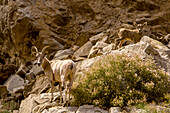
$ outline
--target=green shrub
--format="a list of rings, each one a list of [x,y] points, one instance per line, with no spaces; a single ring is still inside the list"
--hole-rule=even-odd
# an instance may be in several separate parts
[[[79,105],[88,104],[92,104],[96,105],[100,107],[106,107],[117,106],[121,107],[129,105],[135,105],[141,103],[145,103],[154,101],[155,102],[165,101],[165,95],[168,91],[167,92],[168,86],[168,75],[161,70],[157,69],[154,62],[153,63],[151,59],[145,60],[145,61],[137,57],[129,57],[125,55],[107,55],[93,65],[91,69],[82,80],[83,81],[78,82],[78,85],[74,88],[72,93],[74,97],[74,101],[73,104],[79,106]]]

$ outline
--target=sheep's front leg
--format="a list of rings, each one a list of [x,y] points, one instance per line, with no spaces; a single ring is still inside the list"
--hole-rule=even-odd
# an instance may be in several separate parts
[[[119,43],[118,47],[121,48],[125,41],[125,39],[120,39],[120,43]]]
[[[53,91],[54,81],[52,80],[50,80],[51,92],[50,90],[51,94],[51,97],[50,102],[54,101],[53,100]]]

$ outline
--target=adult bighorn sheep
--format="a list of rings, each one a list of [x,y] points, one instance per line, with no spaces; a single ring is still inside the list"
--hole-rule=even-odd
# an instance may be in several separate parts
[[[128,40],[133,42],[136,43],[140,41],[143,35],[143,27],[147,25],[147,22],[145,22],[142,24],[138,24],[135,22],[133,22],[134,27],[136,27],[136,29],[130,30],[132,29],[121,28],[118,33],[119,38],[116,40],[115,45],[115,49],[117,49],[118,43],[119,41],[120,43],[119,44],[119,48],[122,47],[123,43]]]
[[[51,88],[51,99],[50,101],[54,100],[53,99],[53,91],[54,83],[57,82],[59,83],[60,97],[60,103],[62,103],[62,98],[63,100],[62,93],[62,89],[64,86],[65,92],[65,99],[64,104],[68,103],[67,102],[67,95],[68,91],[69,93],[68,105],[70,102],[70,97],[71,89],[73,82],[74,77],[76,69],[76,67],[75,63],[71,60],[59,60],[49,61],[46,56],[45,53],[46,49],[50,46],[45,46],[40,53],[37,48],[35,46],[31,47],[34,48],[36,51],[37,63],[39,66],[41,65],[44,71],[45,75],[47,75],[49,77]],[[67,81],[69,81],[69,84],[67,84]]]

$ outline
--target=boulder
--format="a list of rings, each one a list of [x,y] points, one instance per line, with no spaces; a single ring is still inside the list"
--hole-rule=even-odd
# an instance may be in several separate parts
[[[111,43],[113,44],[110,44],[102,49],[103,53],[107,53],[113,50],[115,46],[115,44]]]
[[[60,60],[65,59],[72,55],[73,55],[74,51],[71,49],[66,49],[64,50],[60,50],[55,54],[53,59],[56,59]]]
[[[94,36],[89,39],[94,46],[98,41],[102,41],[103,42],[108,43],[108,41],[109,39],[107,35],[110,34],[106,32],[108,31],[104,32],[98,34]],[[108,32],[110,30],[109,28]]]
[[[112,107],[109,109],[109,113],[122,113],[122,109],[119,107]]]
[[[78,108],[79,107],[51,107],[51,108],[43,110],[43,112],[41,113],[76,113],[76,112]]]
[[[7,85],[7,90],[10,92],[12,92],[14,88],[16,88],[24,86],[24,79],[22,78],[18,75],[11,75],[8,79],[4,84],[6,87]]]
[[[95,105],[82,105],[84,106],[80,106],[77,111],[76,113],[108,113],[108,111],[106,111],[94,106]]]
[[[0,65],[0,83],[1,85],[4,84],[4,83],[10,76],[16,72],[17,68],[15,65],[11,64],[7,65]]]
[[[57,106],[61,106],[62,105],[55,102],[51,103],[50,104],[51,93],[44,93],[42,94],[30,94],[26,99],[22,100],[21,105],[20,103],[19,113],[39,113],[43,111],[45,109],[59,105]],[[58,91],[57,93],[52,94],[54,95],[54,98],[58,98],[60,94]]]
[[[94,36],[89,39],[94,46],[104,35],[103,33],[99,33],[99,34]]]
[[[103,48],[107,46],[108,46],[108,44],[102,41],[98,41],[91,49],[89,54],[88,57],[89,58],[90,58],[104,54],[103,53]]]
[[[19,112],[20,113],[31,113],[33,108],[38,104],[31,98],[35,98],[38,96],[36,94],[32,94],[30,95],[29,96],[29,97],[22,101],[20,105]]]
[[[79,79],[77,78],[84,76],[86,74],[84,72],[88,71],[90,68],[94,63],[96,61],[101,58],[99,57],[101,56],[99,56],[89,59],[84,60],[79,62],[76,64],[77,70],[75,75],[76,77],[74,78]],[[75,81],[77,81],[76,79]],[[78,77],[78,76],[79,76],[79,77]]]
[[[50,84],[49,79],[48,77],[44,75],[39,75],[41,76],[38,76],[32,81],[26,85],[25,84],[24,92],[23,90],[24,97],[26,97],[30,94],[39,94],[45,92],[50,88]]]
[[[87,57],[88,56],[90,51],[92,47],[92,43],[89,41],[86,43],[74,53],[74,56],[77,57]]]
[[[29,71],[31,72],[35,75],[39,75],[44,73],[44,72],[41,66],[35,65],[33,65],[32,69]]]

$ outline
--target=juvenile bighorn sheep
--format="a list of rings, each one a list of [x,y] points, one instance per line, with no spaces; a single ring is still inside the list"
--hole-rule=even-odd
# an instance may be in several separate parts
[[[119,48],[122,47],[123,43],[128,40],[131,41],[133,41],[135,43],[139,42],[141,39],[143,35],[143,27],[147,25],[147,22],[145,22],[142,24],[137,24],[135,21],[133,24],[135,28],[136,26],[136,29],[130,30],[132,29],[121,28],[118,33],[119,38],[116,40],[115,45],[115,49],[117,49],[118,42],[121,42],[119,44]]]
[[[47,75],[49,77],[51,88],[51,102],[53,99],[53,87],[55,82],[57,82],[59,83],[60,95],[60,103],[62,103],[62,98],[63,100],[62,93],[62,89],[64,86],[65,92],[65,98],[64,105],[67,101],[67,94],[69,91],[69,96],[68,105],[70,102],[70,97],[71,89],[73,82],[74,74],[75,76],[76,67],[75,63],[71,60],[58,60],[50,61],[46,58],[45,54],[45,50],[50,46],[45,46],[40,53],[39,51],[38,53],[38,49],[34,46],[31,48],[34,48],[36,51],[37,63],[39,66],[41,65],[44,71],[45,75]],[[69,81],[69,84],[67,84],[67,81]]]

